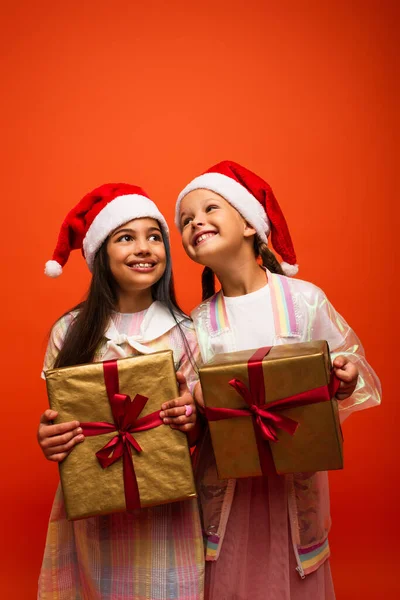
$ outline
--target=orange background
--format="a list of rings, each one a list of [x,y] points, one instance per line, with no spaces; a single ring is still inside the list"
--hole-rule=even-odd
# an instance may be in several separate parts
[[[58,315],[82,298],[88,282],[88,271],[79,253],[74,253],[61,278],[53,281],[42,276],[44,261],[50,258],[63,216],[88,190],[107,181],[126,181],[142,185],[151,194],[172,224],[176,193],[192,177],[218,160],[229,158],[247,165],[270,181],[289,221],[301,268],[300,277],[320,285],[363,340],[369,360],[381,377],[384,390],[384,406],[352,416],[344,426],[346,469],[331,475],[332,526],[332,566],[338,600],[395,598],[400,590],[398,571],[398,439],[394,365],[398,304],[394,289],[399,261],[395,254],[394,234],[400,220],[395,186],[396,116],[399,97],[395,88],[396,30],[396,1],[205,1],[192,6],[188,0],[152,1],[33,2],[13,0],[2,4],[2,159],[2,340],[2,440],[0,520],[4,532],[0,546],[1,598],[30,600],[35,597],[48,517],[58,479],[57,467],[43,458],[34,438],[40,414],[46,407],[45,387],[39,376],[48,330]],[[185,257],[177,234],[172,225],[174,265],[179,298],[187,310],[199,301],[199,269]]]

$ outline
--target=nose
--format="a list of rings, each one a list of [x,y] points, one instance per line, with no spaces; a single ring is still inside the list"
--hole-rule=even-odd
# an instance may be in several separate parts
[[[201,215],[196,216],[191,220],[192,229],[195,229],[196,227],[200,227],[204,225],[205,224],[204,217]]]
[[[136,242],[134,249],[134,254],[140,256],[146,256],[150,254],[151,254],[149,242],[146,238],[142,238],[144,239],[137,239]]]

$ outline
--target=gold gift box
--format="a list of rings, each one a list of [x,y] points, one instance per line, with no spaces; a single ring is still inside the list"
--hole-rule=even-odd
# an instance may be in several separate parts
[[[139,490],[141,507],[147,507],[182,500],[196,496],[195,487],[187,439],[184,433],[162,424],[156,428],[132,434],[143,450],[139,453],[132,449],[132,457]],[[116,432],[87,437],[82,443],[78,444],[60,465],[60,474],[68,520],[126,510],[123,475],[123,458],[103,470],[95,453],[116,436]],[[59,412],[56,423],[77,420],[81,422],[114,422],[104,380],[103,362],[48,370],[45,374],[50,407]],[[177,397],[178,391],[172,353],[168,350],[145,355],[141,355],[117,360],[120,394],[126,394],[133,400],[136,394],[145,395],[148,400],[138,419],[159,410],[162,403]]]
[[[342,438],[339,419],[337,401],[333,400],[279,411],[283,415],[300,423],[293,436],[281,430],[276,430],[278,442],[269,442],[277,474],[331,470],[343,468]],[[266,399],[265,404],[327,385],[330,380],[331,363],[327,341],[313,341],[272,347],[262,364]],[[245,416],[209,422],[211,436],[219,477],[223,479],[262,475],[252,417]],[[242,409],[249,406],[229,382],[233,378],[239,379],[249,388],[248,361],[256,350],[218,354],[200,369],[200,378],[206,407]]]

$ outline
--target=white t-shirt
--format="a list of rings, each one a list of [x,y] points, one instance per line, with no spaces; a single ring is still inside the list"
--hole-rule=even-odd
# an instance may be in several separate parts
[[[245,295],[234,297],[224,297],[225,304],[229,322],[235,338],[236,346],[236,350],[246,350],[260,347],[273,345],[275,333],[273,314],[269,287],[268,284],[258,290]]]

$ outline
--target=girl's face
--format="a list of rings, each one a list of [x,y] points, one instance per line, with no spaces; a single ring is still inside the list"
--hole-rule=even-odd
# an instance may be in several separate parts
[[[166,253],[160,227],[157,221],[151,218],[141,218],[132,220],[116,229],[109,237],[107,244],[107,252],[109,259],[109,264],[112,274],[120,289],[127,291],[140,291],[151,288],[162,276],[166,267]]]
[[[255,229],[250,227],[238,211],[219,195],[211,191],[203,189],[199,189],[191,192],[184,197],[180,206],[180,220],[182,235],[182,242],[185,250],[189,257],[196,262],[210,267],[215,270],[234,254],[238,253],[245,239],[255,235]]]

